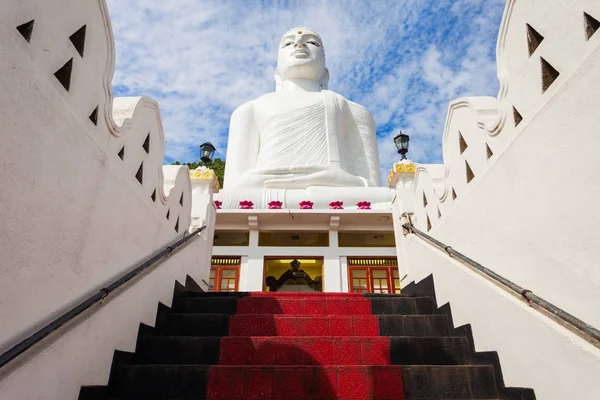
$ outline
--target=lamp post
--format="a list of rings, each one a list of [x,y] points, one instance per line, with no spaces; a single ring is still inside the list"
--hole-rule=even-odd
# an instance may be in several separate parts
[[[211,161],[213,156],[216,149],[210,142],[206,142],[201,145],[200,146],[200,153],[201,155],[200,160],[205,164]]]
[[[404,134],[401,132],[396,136],[394,137],[394,141],[399,153],[402,157],[401,160],[405,160],[407,159],[406,154],[408,152],[409,144],[409,135]]]

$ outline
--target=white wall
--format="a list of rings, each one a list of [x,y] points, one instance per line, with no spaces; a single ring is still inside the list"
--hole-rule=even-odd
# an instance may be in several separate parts
[[[164,135],[158,105],[148,98],[112,99],[111,82],[114,69],[114,42],[104,0],[81,1],[69,0],[24,0],[4,5],[0,14],[0,122],[2,132],[0,183],[0,311],[0,353],[6,350],[139,262],[182,235],[190,224],[190,183],[187,167],[162,167],[164,152]],[[71,58],[73,63],[69,91],[56,79],[54,75]],[[85,24],[87,30],[83,57],[68,38]],[[29,44],[15,27],[35,19],[32,37]],[[142,184],[134,177],[143,163]],[[97,106],[98,110],[97,125],[89,117]],[[149,143],[148,153],[143,146],[148,136]],[[118,154],[124,146],[123,160]]]
[[[433,273],[438,304],[450,303],[455,327],[471,323],[476,351],[497,351],[505,382],[509,386],[533,388],[538,399],[551,400],[575,399],[580,400],[596,400],[600,391],[600,350],[528,306],[523,302],[463,265],[458,263],[416,237],[409,235],[407,241],[411,263],[411,279],[418,281]]]
[[[207,238],[201,237],[192,240],[189,245],[175,252],[160,265],[140,275],[71,322],[57,331],[0,371],[0,399],[55,400],[77,400],[81,386],[94,385],[107,385],[114,350],[134,352],[137,338],[139,322],[154,326],[158,304],[171,305],[175,280],[184,285],[186,275],[190,275],[198,284],[204,277],[204,272],[210,269],[210,250],[213,237]]]
[[[600,31],[587,42],[584,34],[583,11],[600,19],[600,2],[590,0],[558,3],[549,9],[542,0],[526,2],[508,1],[498,45],[498,67],[501,84],[499,100],[488,98],[459,99],[451,104],[443,140],[444,166],[418,166],[413,196],[416,227],[426,231],[428,217],[432,228],[430,233],[436,238],[593,325],[600,326],[600,269],[596,267],[600,254],[600,214],[598,210],[600,161],[596,151],[600,146],[600,135],[596,134],[600,104]],[[541,92],[540,56],[552,63],[561,74],[545,93]],[[527,50],[526,22],[546,38],[530,58]],[[518,108],[524,119],[515,129],[512,118],[512,105]],[[459,148],[459,131],[469,147],[461,154]],[[469,164],[475,177],[467,184],[465,163]],[[493,155],[488,161],[486,144],[491,148]],[[452,188],[459,197],[452,199]],[[424,207],[423,194],[428,201]]]
[[[600,144],[600,135],[596,134],[600,104],[600,31],[587,41],[584,29],[584,11],[600,20],[600,3],[594,0],[555,2],[550,8],[544,0],[520,1],[508,0],[500,31],[497,54],[500,91],[497,99],[488,97],[458,99],[450,104],[443,140],[444,165],[421,165],[417,168],[413,193],[399,192],[393,208],[400,273],[408,275],[404,282],[419,280],[433,272],[439,304],[450,301],[456,325],[472,323],[477,350],[498,350],[507,386],[533,387],[539,399],[594,399],[599,392],[600,354],[597,349],[496,286],[413,236],[403,237],[399,215],[412,210],[416,227],[501,275],[524,287],[596,327],[600,327],[600,269],[596,266],[600,255],[600,215],[596,200],[600,195],[600,158],[596,155]],[[546,91],[542,91],[542,57],[561,73]],[[527,23],[545,37],[531,57],[527,49]],[[517,126],[513,114],[513,105],[524,119]],[[467,177],[467,162],[474,176],[469,183]],[[461,152],[459,134],[468,146]]]

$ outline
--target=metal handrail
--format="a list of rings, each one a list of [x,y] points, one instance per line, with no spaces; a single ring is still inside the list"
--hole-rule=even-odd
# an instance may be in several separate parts
[[[0,356],[0,368],[1,368],[33,346],[35,344],[54,331],[109,295],[112,292],[142,272],[154,265],[163,257],[168,255],[178,248],[185,244],[191,239],[197,237],[198,234],[206,228],[206,225],[196,229],[190,234],[180,239],[173,244],[158,252],[123,276],[97,292],[48,324],[27,338],[18,343]]]
[[[402,225],[409,233],[412,233],[426,240],[444,251],[452,258],[456,258],[496,281],[505,287],[517,293],[530,303],[534,304],[555,317],[573,326],[586,335],[600,342],[600,331],[594,327],[538,296],[531,291],[520,286],[489,269],[432,237],[416,228],[412,224],[409,218],[406,219],[410,222]]]

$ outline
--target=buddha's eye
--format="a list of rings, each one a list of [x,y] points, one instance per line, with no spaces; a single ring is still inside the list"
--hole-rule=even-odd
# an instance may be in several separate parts
[[[290,42],[286,42],[282,47],[286,47],[291,45],[294,43]]]
[[[315,46],[318,47],[321,46],[315,41],[309,41],[306,43],[311,44]]]

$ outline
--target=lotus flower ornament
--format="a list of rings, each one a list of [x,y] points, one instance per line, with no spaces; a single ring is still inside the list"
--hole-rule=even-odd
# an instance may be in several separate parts
[[[254,207],[254,205],[252,201],[247,200],[243,200],[239,202],[239,205],[240,209],[253,209]]]
[[[371,208],[371,203],[367,201],[361,201],[357,203],[357,205],[358,209],[363,210],[370,210]]]

